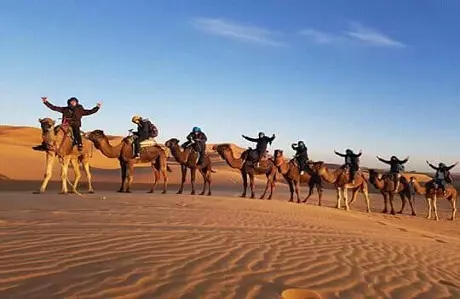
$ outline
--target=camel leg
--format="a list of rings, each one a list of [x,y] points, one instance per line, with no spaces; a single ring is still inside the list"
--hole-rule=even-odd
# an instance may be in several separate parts
[[[266,174],[267,179],[266,182],[265,188],[261,196],[260,195],[260,199],[264,199],[265,196],[268,190],[270,183],[270,174]]]
[[[415,207],[414,208],[415,204],[414,201],[414,196],[410,195],[408,197],[409,204],[412,212],[411,214],[412,216],[416,216]]]
[[[381,213],[385,213],[384,214],[388,213],[388,194],[385,192],[381,192],[384,199],[384,208]]]
[[[309,185],[309,192],[307,196],[302,202],[302,203],[306,203],[308,199],[312,196],[313,192],[313,187],[314,187],[313,185]]]
[[[126,162],[120,159],[119,159],[121,174],[121,184],[119,190],[117,192],[121,193],[124,192],[125,188],[126,176]]]
[[[157,169],[157,165],[156,163],[152,163],[151,165],[153,176],[153,181],[152,188],[147,192],[152,194],[154,193],[159,179],[160,173],[161,172]]]
[[[247,184],[248,186],[247,179],[247,173],[245,171],[241,171],[243,186],[243,191],[241,197],[244,198],[246,197],[247,187],[248,187]]]
[[[299,186],[300,185],[299,181],[294,181],[295,192],[296,192],[297,203],[300,203]]]
[[[254,173],[249,173],[250,185],[251,193],[251,197],[249,198],[253,199],[255,198],[254,187],[255,182]]]
[[[167,193],[168,179],[167,168],[167,164],[165,163],[161,164],[160,162],[161,172],[163,176],[163,189],[162,194],[166,194]]]
[[[293,202],[293,200],[294,188],[292,180],[289,180],[287,181],[288,183],[290,193],[290,197],[289,202]]]
[[[187,167],[185,165],[181,165],[181,185],[179,190],[178,190],[177,194],[182,194],[184,189],[185,180],[186,180]]]
[[[195,186],[196,172],[196,168],[192,168],[190,169],[191,175],[191,184],[192,188],[191,195],[195,195],[196,191],[195,193]]]
[[[427,219],[431,219],[431,214],[432,204],[431,199],[430,197],[426,197],[426,201],[428,212],[426,219],[427,217]]]
[[[322,206],[322,199],[323,193],[323,189],[321,185],[319,185],[317,186],[318,200],[318,206]]]
[[[274,175],[273,175],[270,180],[270,193],[267,199],[267,200],[271,200],[272,198],[276,182],[275,184],[275,180]]]
[[[358,194],[360,190],[358,187],[357,189],[353,189],[352,192],[352,198],[350,202],[349,200],[349,205],[351,205],[357,198]]]
[[[46,189],[50,179],[51,179],[55,161],[57,156],[46,153],[46,168],[45,172],[44,179],[40,188],[39,191],[33,193],[38,194],[44,192],[45,192]]]
[[[451,220],[455,220],[456,213],[457,211],[456,206],[456,202],[457,198],[455,197],[454,197],[449,201],[451,201],[452,211],[452,215]]]
[[[394,194],[395,193],[391,192],[389,194],[389,201],[391,210],[391,214],[394,215],[396,214],[394,208]]]
[[[348,211],[350,210],[349,206],[348,197],[348,190],[349,189],[345,188],[343,190],[343,197],[345,205],[345,210]]]
[[[208,194],[206,195],[210,196],[212,195],[211,186],[212,180],[211,175],[212,177],[212,173],[211,170],[209,170],[206,175],[208,186]]]
[[[68,192],[67,184],[68,176],[68,169],[70,161],[70,158],[68,157],[64,157],[61,169],[61,182],[62,180],[61,194],[67,194]]]
[[[127,187],[125,192],[127,193],[131,193],[131,189],[132,183],[134,179],[134,164],[130,162],[127,166],[128,166],[127,171]]]
[[[402,204],[401,208],[399,212],[396,213],[401,214],[402,214],[406,205],[406,194],[405,196],[404,191],[402,191],[399,193],[400,199],[401,197]]]
[[[71,163],[74,170],[74,174],[75,176],[74,181],[72,187],[72,193],[78,193],[77,187],[81,177],[81,174],[80,167],[78,159],[71,159]]]
[[[90,164],[88,160],[88,159],[84,158],[82,162],[85,173],[87,179],[88,187],[88,192],[91,193],[95,193],[94,189],[92,185],[92,177],[90,169]]]
[[[199,168],[199,171],[202,176],[203,180],[203,188],[201,193],[200,194],[200,195],[204,195],[206,191],[207,185],[207,176],[205,170],[201,168],[200,170]]]
[[[370,201],[368,189],[369,188],[365,187],[362,190],[362,192],[364,196],[366,202],[367,208],[367,212],[370,213],[371,211],[370,205]]]
[[[438,221],[439,219],[437,211],[437,198],[436,194],[433,198],[433,200],[432,207],[434,212],[435,220]]]
[[[336,192],[337,190],[337,202],[336,207],[337,209],[341,209],[342,192],[342,188],[338,187],[337,186]]]

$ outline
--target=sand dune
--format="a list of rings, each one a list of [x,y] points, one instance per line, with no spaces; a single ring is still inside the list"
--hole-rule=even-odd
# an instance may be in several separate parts
[[[52,182],[47,195],[33,195],[29,192],[36,189],[43,174],[44,154],[32,151],[29,146],[40,142],[40,129],[2,126],[0,130],[0,154],[4,158],[0,168],[0,260],[0,298],[275,298],[279,299],[334,298],[460,298],[460,233],[457,222],[447,221],[451,206],[445,201],[439,201],[440,222],[426,220],[424,202],[420,196],[416,200],[416,210],[420,217],[366,213],[363,199],[359,197],[348,212],[332,208],[335,204],[334,191],[326,190],[322,207],[315,206],[317,198],[312,198],[309,205],[287,204],[287,186],[279,184],[273,201],[239,199],[241,181],[238,171],[230,169],[214,152],[211,156],[216,172],[213,177],[214,196],[206,197],[183,195],[147,195],[152,174],[149,168],[141,167],[135,170],[135,193],[122,195],[112,192],[118,187],[119,173],[116,159],[108,159],[95,151],[93,161],[93,173],[97,195],[56,195],[60,182]],[[170,192],[176,190],[180,177],[179,165],[171,161]],[[374,213],[383,209],[381,194],[371,194],[371,206]],[[261,191],[264,181],[261,177],[256,183],[257,195]],[[422,174],[416,174],[421,182],[428,178]],[[113,144],[119,141],[119,137],[112,137]],[[237,154],[244,150],[235,146]],[[400,201],[396,200],[396,209],[400,208]]]
[[[55,195],[37,196],[21,193],[0,193],[0,234],[0,293],[3,298],[279,298],[320,298],[306,297],[297,290],[309,290],[325,298],[460,298],[460,262],[458,258],[460,235],[456,223],[444,221],[438,223],[419,218],[340,211],[332,208],[293,204],[277,201],[242,200],[234,197],[201,197],[168,195],[164,196],[140,194],[120,195],[105,192],[106,200]],[[326,204],[331,205],[334,199],[328,194]],[[356,208],[362,211],[364,206],[359,203]]]

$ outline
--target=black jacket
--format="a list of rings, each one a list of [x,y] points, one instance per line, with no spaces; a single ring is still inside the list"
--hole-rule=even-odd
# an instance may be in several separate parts
[[[82,117],[96,113],[99,109],[97,106],[89,110],[85,109],[84,109],[82,105],[78,104],[78,100],[77,102],[77,106],[73,107],[69,105],[65,107],[61,107],[55,106],[48,102],[44,102],[45,105],[50,109],[54,111],[62,113],[63,117],[63,122],[65,121],[72,125],[82,126],[81,125],[81,121]]]
[[[306,146],[304,145],[299,145],[295,143],[291,145],[292,149],[296,151],[296,157],[299,157],[308,159],[308,151]]]
[[[203,132],[199,132],[195,133],[196,132],[192,132],[187,136],[187,140],[191,142],[200,143],[206,143],[207,141],[207,137]]]
[[[393,173],[398,173],[404,170],[404,164],[408,162],[408,160],[407,158],[403,160],[395,159],[397,160],[385,160],[379,157],[377,159],[383,163],[390,165],[390,172]]]
[[[251,138],[244,135],[242,135],[243,138],[249,141],[257,143],[256,148],[256,150],[260,153],[265,153],[267,149],[269,142],[270,144],[274,141],[275,137],[269,137],[265,136],[261,138]]]
[[[335,151],[334,153],[339,156],[345,158],[345,164],[349,164],[354,166],[358,166],[359,164],[359,158],[362,154],[363,153],[353,154],[355,153],[349,154],[342,154]]]

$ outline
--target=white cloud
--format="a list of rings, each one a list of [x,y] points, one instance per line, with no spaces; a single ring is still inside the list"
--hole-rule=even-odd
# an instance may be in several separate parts
[[[192,25],[198,29],[209,34],[216,35],[240,41],[260,44],[272,46],[286,46],[286,43],[276,40],[276,33],[270,30],[260,27],[241,24],[235,22],[222,19],[208,18],[197,18],[192,21]]]
[[[381,33],[373,29],[365,27],[358,23],[352,23],[349,30],[342,33],[334,33],[319,31],[311,28],[302,30],[298,33],[308,37],[314,42],[318,44],[329,44],[343,42],[357,42],[361,44],[382,47],[387,47],[402,48],[407,46],[405,44]]]
[[[328,44],[332,43],[337,42],[343,39],[342,37],[329,33],[313,29],[304,29],[299,32],[300,34],[311,38],[315,43],[322,44]]]
[[[373,29],[365,27],[358,23],[352,23],[352,30],[345,32],[346,35],[359,41],[363,43],[376,46],[387,47],[405,47],[406,45],[401,42],[391,38]]]

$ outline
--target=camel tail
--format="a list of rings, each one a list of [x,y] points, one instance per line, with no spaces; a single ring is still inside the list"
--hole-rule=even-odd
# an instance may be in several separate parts
[[[167,172],[173,172],[170,166],[168,165],[165,167],[167,168]]]

